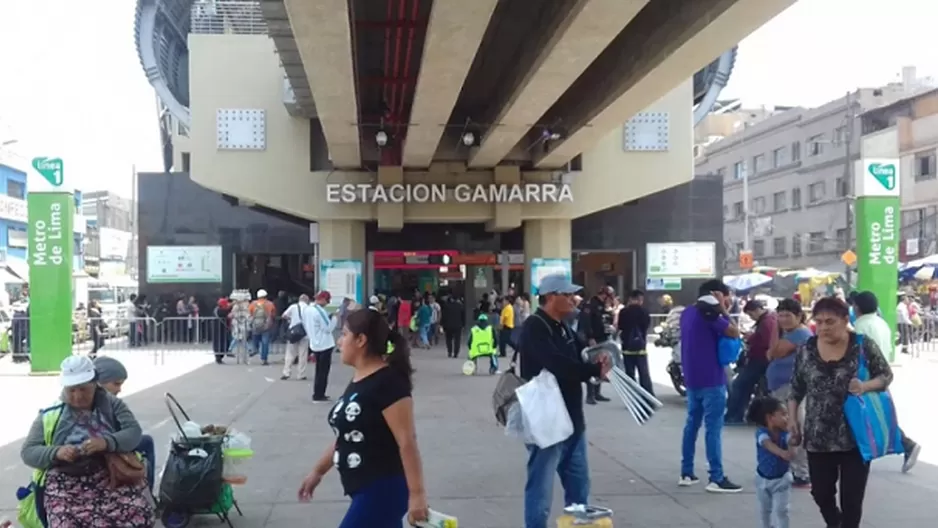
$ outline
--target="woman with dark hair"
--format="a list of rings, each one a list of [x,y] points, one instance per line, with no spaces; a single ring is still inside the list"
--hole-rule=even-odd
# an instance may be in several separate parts
[[[334,466],[338,469],[345,493],[353,500],[339,528],[398,528],[404,515],[413,524],[427,519],[428,507],[414,425],[410,350],[406,339],[398,333],[390,330],[384,318],[374,310],[365,309],[349,312],[339,343],[342,362],[354,368],[353,379],[329,413],[328,420],[336,436],[312,471],[304,480],[297,495],[300,501],[309,501],[324,475]]]
[[[791,380],[794,369],[796,350],[810,339],[812,334],[806,323],[806,316],[800,303],[792,299],[782,299],[776,309],[780,337],[774,346],[769,349],[767,356],[770,362],[766,372],[767,387],[772,397],[784,402],[788,401],[791,391]],[[791,461],[791,470],[794,478],[793,485],[797,487],[806,487],[810,486],[806,451],[800,446],[793,450],[794,455]],[[792,415],[791,420],[804,421],[804,406],[800,406],[800,415]]]
[[[806,416],[803,426],[796,420],[791,420],[789,425],[793,438],[798,439],[803,435],[808,458],[813,497],[827,526],[842,528],[860,528],[863,502],[870,467],[858,451],[855,439],[845,419],[844,404],[848,394],[860,395],[865,392],[885,390],[893,379],[893,374],[878,345],[871,339],[861,339],[848,329],[849,311],[845,302],[833,297],[827,297],[818,301],[813,308],[812,315],[817,327],[817,336],[809,339],[796,353],[789,400],[789,415],[798,416],[800,404],[804,403]],[[865,357],[869,374],[869,381],[858,381],[857,375],[861,354]],[[840,490],[839,505],[837,501],[838,481]]]

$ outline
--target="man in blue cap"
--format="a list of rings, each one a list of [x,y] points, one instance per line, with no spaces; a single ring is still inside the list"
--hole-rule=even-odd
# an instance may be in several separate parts
[[[582,359],[581,351],[586,345],[565,321],[576,308],[574,296],[583,287],[573,284],[564,274],[552,274],[542,278],[537,288],[540,308],[523,323],[519,340],[520,378],[530,381],[546,368],[555,377],[574,428],[573,434],[565,440],[545,449],[528,444],[527,478],[524,504],[525,528],[546,528],[551,508],[555,474],[560,474],[566,504],[588,504],[590,481],[587,461],[582,384],[593,379],[605,379],[612,365],[610,356],[601,356],[601,363],[587,363]]]

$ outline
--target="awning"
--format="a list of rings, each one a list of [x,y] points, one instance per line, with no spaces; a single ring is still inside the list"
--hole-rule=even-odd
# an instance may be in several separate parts
[[[6,269],[4,268],[0,268],[0,284],[22,284],[26,283],[26,281],[18,277]]]
[[[29,265],[27,261],[18,258],[8,257],[5,262],[6,267],[5,271],[9,271],[13,276],[18,278],[23,282],[28,282],[29,278]]]

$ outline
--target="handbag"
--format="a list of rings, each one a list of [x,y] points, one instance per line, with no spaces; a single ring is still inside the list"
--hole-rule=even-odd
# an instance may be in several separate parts
[[[303,312],[302,308],[298,303],[297,305],[300,322],[300,324],[292,326],[288,329],[288,333],[287,338],[289,343],[294,344],[298,343],[307,336],[307,334],[302,316]]]
[[[135,485],[143,481],[146,477],[146,467],[140,459],[133,453],[107,453],[104,457],[110,479],[109,485],[112,489],[126,485]]]
[[[718,346],[718,359],[720,367],[726,367],[733,363],[739,361],[742,347],[742,340],[739,338],[732,338],[724,336],[719,339]]]
[[[848,394],[844,404],[845,419],[852,432],[863,461],[868,462],[887,455],[904,453],[901,430],[899,429],[895,405],[888,390],[867,392],[859,396]],[[862,382],[870,380],[868,362],[864,348],[863,335],[857,335],[859,354],[856,378]]]

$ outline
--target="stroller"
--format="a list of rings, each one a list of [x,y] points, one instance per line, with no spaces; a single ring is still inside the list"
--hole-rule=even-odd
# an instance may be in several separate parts
[[[187,433],[177,415],[177,410],[187,422],[191,421],[188,414],[170,393],[165,393],[166,406],[179,430],[181,436],[171,442],[168,457],[161,474],[157,506],[162,524],[167,528],[182,528],[187,527],[194,515],[215,515],[222,522],[233,528],[229,514],[233,507],[239,515],[243,516],[234,495],[231,483],[238,480],[225,477],[228,433],[226,429],[209,426],[201,436],[193,436],[191,432]],[[244,450],[232,450],[235,457],[248,458],[253,454]]]

